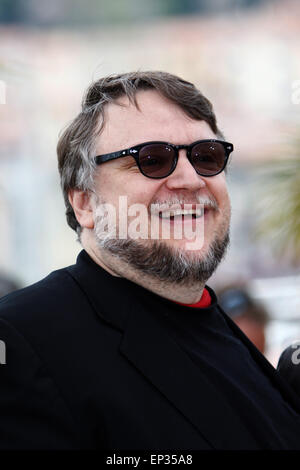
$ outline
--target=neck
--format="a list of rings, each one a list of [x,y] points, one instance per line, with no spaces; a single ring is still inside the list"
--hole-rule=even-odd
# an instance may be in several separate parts
[[[95,263],[100,266],[113,276],[119,277],[123,277],[143,287],[160,296],[170,300],[185,304],[192,304],[196,303],[201,299],[204,287],[205,284],[201,284],[197,283],[189,286],[172,283],[164,282],[160,280],[144,274],[136,270],[126,263],[114,256],[104,250],[100,250],[92,240],[82,240],[82,246]]]

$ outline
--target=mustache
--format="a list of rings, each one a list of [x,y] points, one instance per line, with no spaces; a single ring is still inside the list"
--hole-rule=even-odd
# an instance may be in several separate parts
[[[186,204],[188,209],[191,206],[200,205],[206,208],[215,210],[219,210],[219,206],[216,200],[213,196],[201,196],[200,195],[192,199],[173,197],[167,200],[156,200],[152,202],[150,207],[151,213],[159,213],[159,212],[177,208],[183,208]]]

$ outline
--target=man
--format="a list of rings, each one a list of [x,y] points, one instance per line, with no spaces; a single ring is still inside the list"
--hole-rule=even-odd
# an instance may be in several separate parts
[[[70,449],[175,449],[299,449],[299,400],[287,384],[218,306],[215,294],[205,284],[223,257],[229,240],[230,204],[226,186],[225,167],[233,145],[224,141],[210,103],[192,84],[170,74],[158,72],[138,72],[103,78],[90,87],[83,102],[82,110],[62,135],[58,147],[59,170],[66,204],[68,224],[77,232],[83,248],[75,265],[54,272],[36,284],[4,298],[0,303],[0,337],[6,346],[6,364],[1,366],[0,411],[0,444],[1,448]]]

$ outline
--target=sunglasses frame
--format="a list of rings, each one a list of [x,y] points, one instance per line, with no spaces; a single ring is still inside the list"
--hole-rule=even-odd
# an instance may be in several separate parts
[[[162,179],[168,177],[176,168],[179,156],[179,150],[184,149],[187,151],[187,157],[189,161],[195,170],[197,174],[204,177],[208,177],[215,176],[222,172],[225,168],[228,162],[229,157],[230,153],[234,150],[234,146],[230,143],[222,140],[212,139],[205,139],[196,141],[189,145],[176,145],[162,141],[151,141],[139,144],[130,148],[106,154],[100,155],[94,157],[96,165],[112,160],[122,157],[128,156],[132,156],[135,160],[138,167],[140,171],[145,177],[153,179]],[[145,145],[162,144],[171,147],[174,151],[174,157],[173,161],[172,166],[168,174],[164,176],[150,176],[145,174],[140,166],[139,159],[139,152]],[[191,156],[193,147],[201,143],[218,143],[222,145],[225,151],[225,155],[223,167],[217,172],[209,175],[203,174],[197,171],[193,164],[192,165]]]

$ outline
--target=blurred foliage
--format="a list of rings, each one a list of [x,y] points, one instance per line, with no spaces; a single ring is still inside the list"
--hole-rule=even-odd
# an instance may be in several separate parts
[[[156,17],[193,14],[209,12],[227,11],[235,8],[251,7],[264,2],[268,0],[154,0],[114,0],[110,1],[104,0],[51,0],[51,2],[44,0],[0,0],[0,23],[18,23],[30,25],[47,25],[51,26],[55,25],[72,26],[88,24],[102,24],[121,22],[131,22]]]
[[[288,156],[270,162],[261,166],[256,198],[258,199],[256,207],[258,219],[258,223],[255,236],[264,239],[274,250],[277,255],[286,257],[293,265],[300,265],[300,139],[295,140],[295,145],[288,151],[283,152]]]

